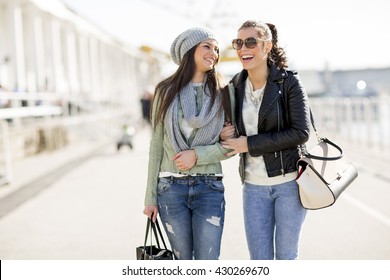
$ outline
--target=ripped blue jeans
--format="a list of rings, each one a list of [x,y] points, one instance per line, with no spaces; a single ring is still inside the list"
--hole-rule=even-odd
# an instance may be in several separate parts
[[[225,210],[224,187],[221,178],[210,176],[191,176],[183,178],[160,178],[158,186],[158,202],[159,214],[173,251],[177,259],[182,260],[216,260],[219,258],[221,241],[224,223]]]

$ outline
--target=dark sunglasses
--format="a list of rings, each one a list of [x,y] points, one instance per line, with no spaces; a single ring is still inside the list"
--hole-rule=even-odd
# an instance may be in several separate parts
[[[259,38],[249,37],[250,38],[246,38],[244,41],[241,39],[235,39],[232,41],[232,45],[233,49],[238,50],[240,50],[244,44],[248,49],[252,49],[256,47],[260,41],[264,41],[264,40]]]

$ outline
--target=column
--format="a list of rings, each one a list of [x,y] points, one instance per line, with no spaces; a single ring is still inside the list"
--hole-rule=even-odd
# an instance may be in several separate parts
[[[70,28],[68,28],[66,32],[67,57],[68,59],[68,78],[70,91],[72,95],[78,95],[80,91],[80,87],[79,78],[77,55],[76,44],[76,36],[74,30]]]
[[[45,70],[45,51],[43,33],[43,24],[41,16],[37,12],[34,16],[33,24],[34,26],[34,35],[35,57],[35,67],[38,91],[42,92],[46,92],[48,90],[47,88]]]
[[[7,47],[9,55],[9,80],[10,90],[20,91],[24,92],[26,89],[26,80],[25,67],[24,50],[23,29],[22,12],[21,8],[17,3],[13,3],[6,7],[6,20],[9,24],[6,33],[7,35],[4,41],[9,43]]]
[[[61,26],[59,20],[53,18],[51,21],[51,27],[52,49],[52,53],[53,57],[52,62],[53,62],[54,78],[54,88],[55,92],[63,94],[65,91],[64,75],[63,66],[62,56],[61,37]]]

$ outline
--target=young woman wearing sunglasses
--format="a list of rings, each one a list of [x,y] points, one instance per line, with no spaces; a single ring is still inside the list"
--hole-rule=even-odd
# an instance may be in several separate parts
[[[247,21],[239,29],[237,39],[232,40],[232,46],[236,51],[244,69],[233,78],[231,82],[235,87],[236,111],[236,127],[239,137],[235,138],[225,139],[224,135],[228,135],[235,128],[226,125],[221,135],[223,147],[234,150],[227,155],[240,154],[240,175],[244,186],[243,191],[244,219],[246,235],[251,259],[298,259],[298,246],[301,228],[307,211],[300,204],[296,179],[297,173],[296,162],[299,157],[298,146],[305,143],[309,137],[309,112],[307,96],[297,73],[288,69],[286,56],[284,50],[278,46],[277,30],[274,25],[255,21]]]

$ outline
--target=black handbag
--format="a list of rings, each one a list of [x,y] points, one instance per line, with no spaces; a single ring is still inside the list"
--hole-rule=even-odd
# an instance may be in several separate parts
[[[301,146],[301,157],[297,162],[298,176],[296,180],[298,184],[300,201],[303,207],[310,210],[321,209],[333,205],[341,194],[358,176],[358,172],[356,168],[343,154],[343,150],[338,145],[326,138],[319,138],[314,123],[312,112],[310,111],[311,122],[314,130],[317,135],[318,143],[308,152],[304,146]]]
[[[171,250],[168,250],[161,231],[157,218],[154,224],[148,217],[147,222],[144,245],[136,248],[136,254],[137,260],[174,260],[174,255]],[[150,238],[150,245],[146,245],[149,234]],[[164,248],[161,248],[160,244],[159,239],[163,242]],[[153,235],[156,241],[156,245],[153,245]],[[158,230],[158,235],[157,233]]]

